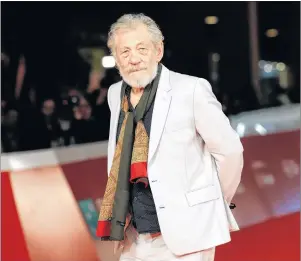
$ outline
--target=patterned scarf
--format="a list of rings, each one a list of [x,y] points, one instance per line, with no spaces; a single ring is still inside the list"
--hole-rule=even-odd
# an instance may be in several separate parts
[[[143,94],[134,111],[130,110],[128,98],[125,92],[127,85],[123,82],[121,93],[121,106],[124,117],[116,147],[112,165],[108,179],[98,221],[97,231],[96,232],[97,236],[104,240],[109,240],[120,241],[124,239],[124,232],[129,222],[127,218],[129,211],[130,187],[130,183],[143,182],[148,186],[147,169],[149,138],[143,122],[143,118],[151,106],[154,101],[159,81],[162,67],[159,63],[157,76],[152,83],[145,87]]]

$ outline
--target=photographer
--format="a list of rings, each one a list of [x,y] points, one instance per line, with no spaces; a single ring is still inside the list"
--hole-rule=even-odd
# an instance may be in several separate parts
[[[92,142],[99,141],[101,137],[100,136],[101,131],[100,126],[100,125],[96,119],[92,116],[92,107],[88,100],[88,99],[83,96],[79,97],[78,105],[73,107],[74,117],[74,118],[71,123],[71,133],[73,137],[76,144],[79,144]]]

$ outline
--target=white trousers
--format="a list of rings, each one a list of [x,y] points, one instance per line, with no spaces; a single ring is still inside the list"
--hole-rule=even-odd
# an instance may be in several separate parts
[[[125,241],[123,250],[119,261],[213,261],[215,253],[215,248],[210,249],[181,256],[177,256],[172,253],[167,247],[161,235],[155,237],[149,234],[143,234],[137,235],[133,228],[129,228],[127,232],[127,238]]]

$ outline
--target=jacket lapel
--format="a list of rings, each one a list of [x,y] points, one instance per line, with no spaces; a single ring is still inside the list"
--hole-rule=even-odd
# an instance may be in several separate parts
[[[150,138],[149,144],[148,163],[150,163],[156,151],[160,141],[164,128],[168,113],[170,105],[171,99],[171,87],[169,79],[169,70],[164,66],[163,66],[159,83],[155,100],[154,108],[152,118]]]
[[[110,125],[110,135],[108,147],[108,165],[107,167],[108,171],[108,175],[109,175],[113,160],[116,147],[116,139],[118,123],[119,119],[120,109],[120,104],[121,102],[120,97],[122,81],[120,84],[116,91],[113,95],[119,96],[116,98],[118,99],[113,110],[113,107],[111,112],[112,114],[112,119]]]
[[[149,146],[148,163],[150,162],[153,157],[155,153],[162,135],[167,117],[171,100],[171,87],[169,79],[169,70],[164,66],[163,66],[155,100],[154,108],[152,118]],[[116,137],[119,117],[120,109],[120,102],[121,82],[119,87],[113,95],[118,96],[118,100],[115,105],[114,112],[112,109],[112,114],[113,118],[111,122],[110,133],[110,140],[108,150],[108,175],[112,166],[116,145]]]

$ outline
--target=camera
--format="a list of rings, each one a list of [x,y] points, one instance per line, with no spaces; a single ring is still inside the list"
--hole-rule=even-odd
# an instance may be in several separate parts
[[[73,119],[73,112],[75,107],[79,106],[80,102],[80,97],[75,95],[71,95],[73,96],[67,96],[62,98],[61,109],[61,118],[66,120],[70,120]]]

